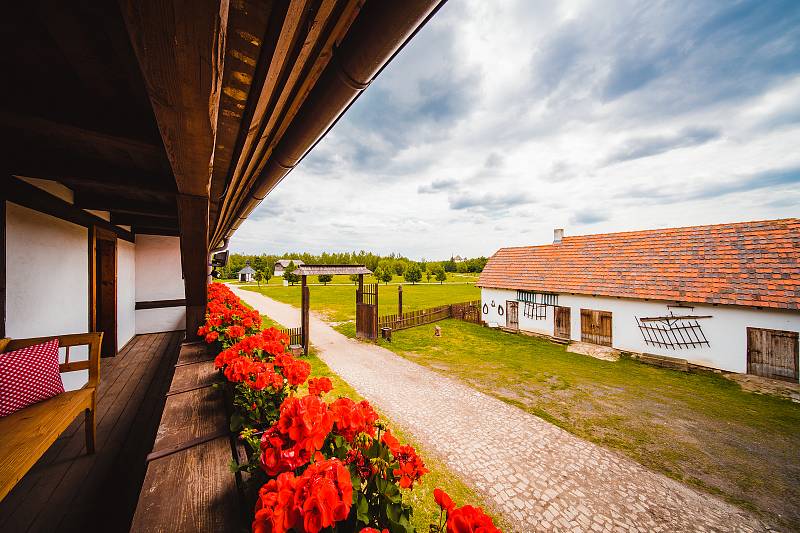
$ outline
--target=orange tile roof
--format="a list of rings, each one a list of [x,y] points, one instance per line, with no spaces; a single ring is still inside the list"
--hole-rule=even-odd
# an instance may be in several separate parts
[[[559,244],[501,249],[490,258],[477,283],[481,287],[690,302],[764,307],[798,310],[800,303],[800,218],[567,237]]]

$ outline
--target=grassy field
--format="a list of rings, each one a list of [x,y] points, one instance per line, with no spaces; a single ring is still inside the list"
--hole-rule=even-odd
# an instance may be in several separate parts
[[[713,372],[685,373],[645,365],[629,358],[608,362],[566,352],[564,347],[537,338],[509,334],[454,320],[440,321],[444,336],[434,337],[429,326],[395,332],[391,343],[380,344],[413,361],[449,376],[458,377],[473,387],[541,417],[581,437],[619,451],[653,469],[716,494],[757,513],[776,525],[800,530],[800,405],[780,398],[742,391],[739,385]]]
[[[415,285],[405,284],[403,288],[403,312],[447,304],[480,299],[480,290],[472,284],[419,284]],[[311,309],[321,314],[328,320],[335,322],[351,321],[355,319],[355,297],[356,287],[352,285],[338,285],[320,286],[309,287]],[[299,307],[301,298],[299,286],[264,286],[260,287],[245,285],[245,289],[261,293],[273,299]],[[398,287],[381,285],[379,289],[379,315],[396,313],[398,302]]]

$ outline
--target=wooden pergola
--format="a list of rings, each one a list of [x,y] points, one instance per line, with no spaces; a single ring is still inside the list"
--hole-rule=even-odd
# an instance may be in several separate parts
[[[301,321],[302,341],[303,349],[305,354],[309,354],[310,330],[310,293],[307,282],[308,275],[358,275],[359,290],[363,290],[363,277],[373,273],[363,265],[302,265],[293,271],[294,274],[301,276]]]
[[[4,53],[0,61],[7,80],[0,89],[0,126],[4,129],[2,198],[91,228],[102,227],[126,240],[140,234],[179,236],[185,292],[186,332],[190,340],[204,320],[210,253],[226,246],[227,240],[253,210],[300,161],[382,69],[443,2],[436,0],[385,2],[378,0],[198,0],[121,0],[117,2],[62,2],[35,0],[9,4],[1,23]],[[18,180],[16,176],[54,180],[74,190],[74,203],[61,202]],[[5,277],[0,275],[0,312],[5,318]],[[109,211],[108,221],[85,210]]]

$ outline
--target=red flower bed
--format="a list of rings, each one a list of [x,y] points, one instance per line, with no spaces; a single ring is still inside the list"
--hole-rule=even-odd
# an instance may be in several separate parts
[[[209,343],[218,342],[224,349],[216,356],[215,365],[234,388],[232,424],[250,450],[250,462],[238,468],[265,477],[256,500],[252,530],[261,533],[317,533],[322,530],[373,533],[414,532],[410,519],[412,509],[403,499],[403,490],[412,490],[428,471],[414,448],[400,443],[387,429],[369,403],[341,397],[329,403],[322,398],[333,389],[330,379],[324,377],[308,379],[311,369],[310,364],[287,353],[289,338],[273,328],[258,332],[260,317],[245,307],[227,287],[213,282],[209,288],[210,301],[206,324],[199,331]],[[469,506],[456,508],[446,494],[437,489],[435,497],[447,519],[431,526],[431,531],[454,533],[478,532],[491,533],[498,531],[482,510]],[[308,380],[309,395],[299,397],[296,390]]]

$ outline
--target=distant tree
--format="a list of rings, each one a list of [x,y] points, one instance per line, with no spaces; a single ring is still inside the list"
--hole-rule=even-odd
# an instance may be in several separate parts
[[[420,268],[417,264],[411,264],[405,271],[404,275],[404,279],[409,282],[413,284],[417,282],[422,280],[422,272]]]
[[[431,269],[427,269],[425,273],[425,275],[427,282],[430,282],[433,276]]]
[[[462,261],[463,262],[456,263],[457,267],[456,271],[459,273],[467,273],[468,271],[468,267],[466,262]]]
[[[440,282],[441,285],[447,278],[447,274],[443,268],[443,267],[440,266],[436,268],[434,275],[435,275],[435,279]]]
[[[323,283],[325,286],[329,282],[333,280],[333,275],[329,274],[320,274],[318,277],[319,282]]]
[[[259,270],[258,269],[254,275],[254,278],[256,281],[259,287],[261,282],[264,278],[264,274]]]
[[[267,285],[273,276],[273,272],[271,268],[267,268],[261,272],[263,277],[263,280]]]
[[[406,265],[403,261],[398,260],[394,262],[393,268],[395,273],[399,276],[403,276],[405,271],[407,270],[407,266]]]
[[[354,284],[354,285],[358,283],[359,277],[359,275],[357,274],[353,274],[349,276],[350,282],[351,280]]]
[[[381,270],[379,269],[380,274],[380,278],[375,278],[387,284],[392,281],[393,276],[392,271],[388,270]]]
[[[457,268],[456,262],[455,261],[453,257],[451,255],[451,258],[443,263],[443,267],[445,272],[456,272]]]
[[[293,261],[290,261],[285,270],[284,279],[292,285],[300,281],[300,276],[294,273],[297,268]]]

